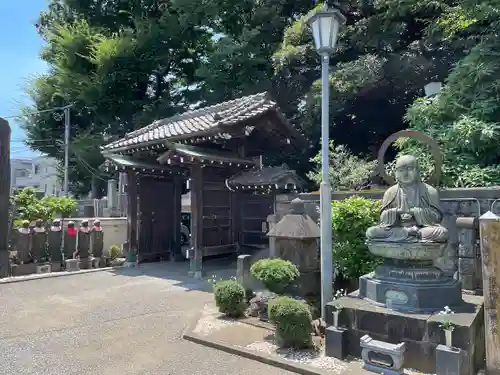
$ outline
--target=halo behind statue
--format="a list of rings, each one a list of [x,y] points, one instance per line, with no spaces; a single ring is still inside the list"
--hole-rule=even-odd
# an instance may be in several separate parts
[[[403,130],[392,134],[384,141],[378,153],[378,164],[377,168],[380,175],[389,185],[393,185],[396,183],[395,179],[386,172],[384,164],[384,157],[387,150],[392,143],[398,139],[404,137],[412,138],[421,141],[429,146],[434,160],[434,170],[431,176],[426,183],[436,186],[438,185],[441,173],[442,157],[438,143],[432,138],[424,133],[411,130]]]

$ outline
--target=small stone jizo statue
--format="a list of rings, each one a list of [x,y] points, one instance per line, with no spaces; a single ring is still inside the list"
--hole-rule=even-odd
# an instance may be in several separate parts
[[[397,183],[386,191],[383,198],[379,225],[368,228],[366,235],[368,241],[395,242],[446,242],[448,238],[448,230],[440,224],[443,217],[437,190],[426,183],[422,182],[416,157],[408,154],[397,158],[395,169]]]

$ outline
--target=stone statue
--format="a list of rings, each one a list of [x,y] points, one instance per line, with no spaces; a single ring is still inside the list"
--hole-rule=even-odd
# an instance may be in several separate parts
[[[35,223],[35,227],[33,228],[32,241],[32,255],[36,263],[41,262],[46,260],[47,254],[47,234],[46,229],[41,219],[37,219]]]
[[[395,168],[396,184],[386,191],[383,198],[379,225],[368,228],[366,235],[368,241],[395,242],[432,242],[445,243],[448,238],[448,230],[440,224],[443,217],[443,213],[440,207],[440,202],[437,190],[426,183],[422,182],[418,165],[417,158],[411,155],[404,155],[397,159]]]

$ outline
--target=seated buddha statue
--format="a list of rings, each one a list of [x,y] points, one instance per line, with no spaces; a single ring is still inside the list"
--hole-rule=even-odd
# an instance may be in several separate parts
[[[395,169],[396,184],[388,189],[383,196],[379,225],[368,228],[366,235],[368,241],[393,242],[446,242],[448,238],[448,230],[440,224],[443,217],[443,213],[440,207],[440,202],[437,190],[426,183],[422,182],[416,157],[408,154],[397,158]]]

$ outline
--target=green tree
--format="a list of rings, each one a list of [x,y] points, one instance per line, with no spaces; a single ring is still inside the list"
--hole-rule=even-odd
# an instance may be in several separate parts
[[[105,177],[96,169],[103,161],[98,149],[101,144],[150,122],[155,118],[168,116],[185,109],[189,104],[198,100],[198,90],[191,85],[196,82],[195,72],[204,56],[212,34],[202,23],[203,1],[185,1],[170,3],[152,0],[108,1],[98,5],[92,1],[51,0],[47,11],[43,12],[37,25],[40,35],[48,42],[40,57],[49,64],[49,72],[33,81],[28,90],[35,104],[33,109],[40,110],[71,104],[72,146],[71,173],[72,189],[78,193],[89,192],[92,180],[97,181]],[[61,118],[50,113],[43,113],[33,116],[27,115],[24,124],[30,147],[61,160],[63,156],[62,142],[64,130]]]
[[[331,56],[330,95],[330,126],[331,136],[338,145],[345,145],[356,155],[374,156],[383,140],[390,134],[405,127],[403,117],[407,106],[423,93],[423,86],[430,81],[441,80],[446,76],[449,68],[456,62],[460,55],[453,45],[432,39],[429,29],[441,15],[452,7],[453,1],[415,0],[382,0],[377,2],[359,1],[341,1],[339,5],[348,21],[340,33],[336,52]],[[280,49],[273,56],[276,85],[279,89],[279,100],[289,117],[297,119],[305,131],[315,140],[319,138],[320,125],[320,62],[304,15],[286,30]]]
[[[441,15],[432,29],[432,35],[468,52],[450,72],[439,95],[432,98],[419,98],[407,111],[406,118],[411,128],[425,132],[433,137],[439,142],[443,155],[443,163],[441,184],[445,186],[460,187],[491,186],[500,184],[500,152],[498,145],[500,138],[500,106],[498,98],[500,97],[500,67],[497,62],[500,51],[498,10],[500,5],[499,1],[487,1],[473,2],[468,0],[459,2]],[[433,160],[422,145],[406,140],[401,140],[397,145],[405,152],[412,152],[420,156],[423,169],[427,174],[433,167]]]

